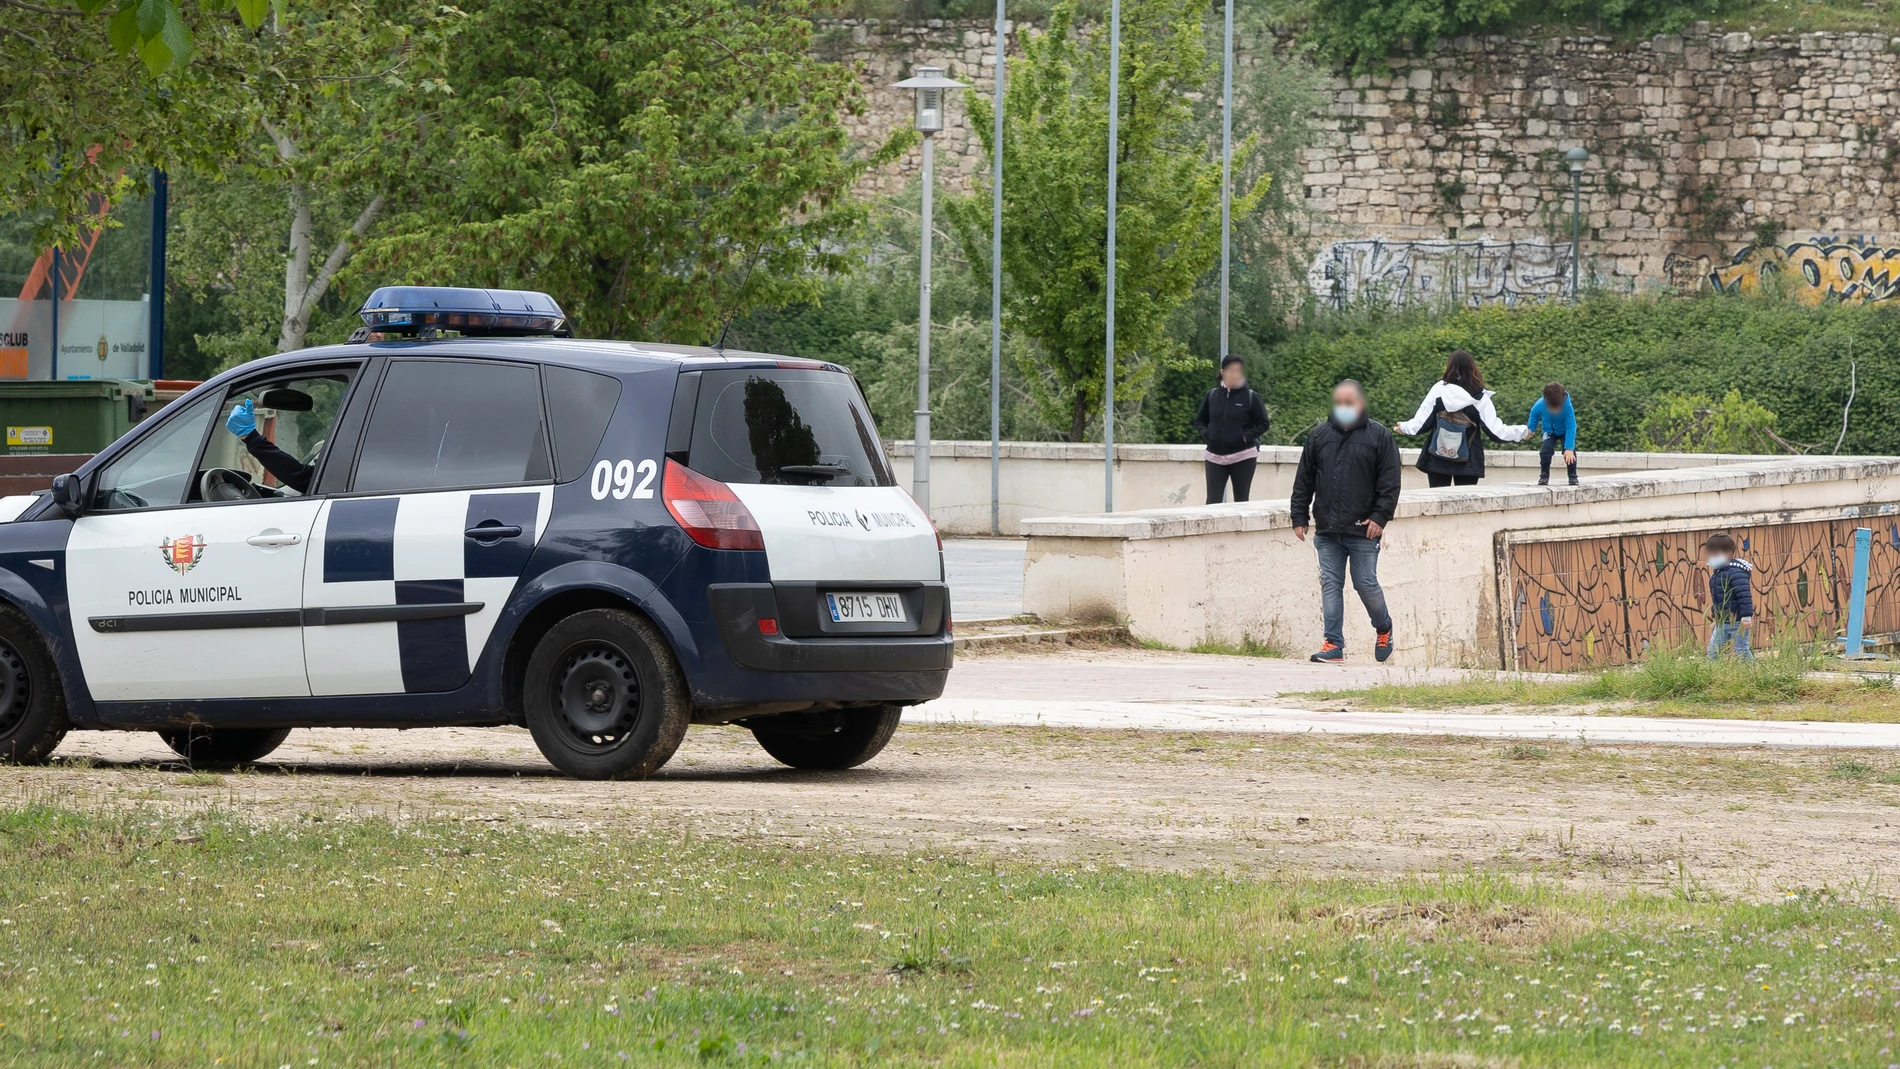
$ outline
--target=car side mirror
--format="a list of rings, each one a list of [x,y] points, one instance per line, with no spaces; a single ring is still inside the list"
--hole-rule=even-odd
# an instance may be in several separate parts
[[[84,509],[84,481],[79,476],[71,474],[61,474],[54,477],[51,490],[51,494],[54,504],[69,514],[75,516],[79,515]]]

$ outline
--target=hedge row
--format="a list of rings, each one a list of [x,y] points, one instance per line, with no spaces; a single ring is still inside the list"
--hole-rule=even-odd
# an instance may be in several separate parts
[[[1732,389],[1776,414],[1781,436],[1832,453],[1850,386],[1850,363],[1857,383],[1843,453],[1900,454],[1900,310],[1873,305],[1809,308],[1791,302],[1722,297],[1645,299],[1604,296],[1573,305],[1547,304],[1521,308],[1494,307],[1437,314],[1337,314],[1323,317],[1272,346],[1251,376],[1275,416],[1274,442],[1293,443],[1326,412],[1330,389],[1342,378],[1356,378],[1367,386],[1373,416],[1390,424],[1409,417],[1454,348],[1473,353],[1508,422],[1522,422],[1546,381],[1562,382],[1572,393],[1579,415],[1579,448],[1597,450],[1640,449],[1639,428],[1646,413],[1672,393],[1720,398]]]

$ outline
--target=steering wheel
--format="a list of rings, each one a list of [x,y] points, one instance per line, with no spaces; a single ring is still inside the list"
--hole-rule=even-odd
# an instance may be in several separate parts
[[[247,474],[233,469],[216,467],[207,469],[202,473],[199,484],[201,500],[212,502],[222,502],[255,499],[262,496],[260,488],[255,485]]]

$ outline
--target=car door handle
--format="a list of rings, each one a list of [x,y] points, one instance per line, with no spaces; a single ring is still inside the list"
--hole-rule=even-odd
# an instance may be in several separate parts
[[[279,532],[264,532],[245,539],[247,544],[256,547],[271,548],[289,546],[300,544],[303,536],[295,533]]]
[[[466,529],[465,537],[481,542],[490,542],[519,537],[523,534],[523,528],[518,525],[505,525],[492,521],[487,521],[482,524]]]

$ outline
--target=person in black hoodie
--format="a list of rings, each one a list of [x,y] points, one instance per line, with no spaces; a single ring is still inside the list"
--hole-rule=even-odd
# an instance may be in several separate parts
[[[1382,536],[1396,509],[1401,485],[1401,461],[1390,430],[1367,416],[1365,391],[1359,382],[1347,379],[1334,388],[1332,414],[1308,432],[1289,500],[1295,535],[1303,541],[1313,526],[1321,573],[1324,644],[1310,659],[1319,663],[1344,660],[1343,585],[1349,561],[1354,585],[1376,631],[1375,658],[1383,663],[1393,651],[1392,622],[1376,572]]]
[[[1206,444],[1204,459],[1208,505],[1223,502],[1228,482],[1232,482],[1234,502],[1247,502],[1257,463],[1259,440],[1269,429],[1270,421],[1260,396],[1247,386],[1244,362],[1241,357],[1230,354],[1223,358],[1220,369],[1220,384],[1206,392],[1194,420],[1194,426]]]

